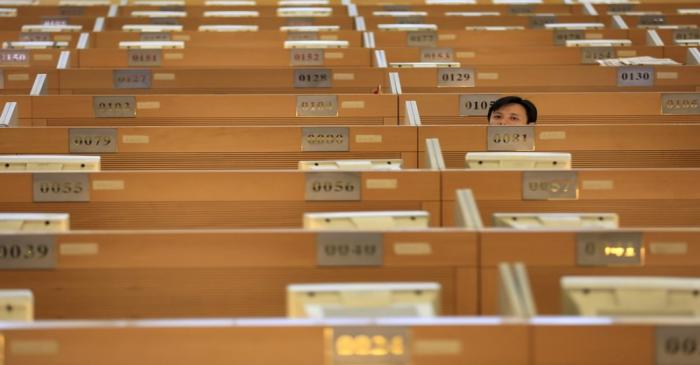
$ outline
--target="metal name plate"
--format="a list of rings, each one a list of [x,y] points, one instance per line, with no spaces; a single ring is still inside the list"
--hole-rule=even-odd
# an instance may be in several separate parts
[[[411,31],[407,33],[407,46],[412,47],[436,47],[437,45],[438,37],[437,32],[433,31]]]
[[[639,25],[651,26],[656,25],[661,25],[666,23],[666,21],[664,15],[641,15],[639,18]]]
[[[136,98],[133,96],[93,96],[93,110],[96,118],[132,118],[136,116]]]
[[[44,25],[68,25],[70,19],[66,16],[41,16],[41,24]]]
[[[168,5],[164,6],[161,6],[159,7],[159,11],[175,11],[179,12],[186,11],[186,10],[185,6],[179,5]]]
[[[302,130],[302,151],[309,152],[345,151],[349,151],[349,128],[345,127],[304,127]]]
[[[535,126],[487,126],[487,151],[535,151]]]
[[[142,41],[171,41],[171,34],[166,32],[141,32],[139,35],[139,40]]]
[[[696,115],[700,114],[700,93],[662,93],[661,100],[662,114],[667,115]]]
[[[338,114],[338,99],[336,95],[302,95],[296,97],[296,117],[336,117]]]
[[[65,16],[84,16],[85,14],[85,7],[81,6],[61,6],[60,5],[59,10],[60,15]]]
[[[576,171],[523,171],[523,200],[578,200],[578,177]]]
[[[380,233],[318,233],[316,238],[317,256],[317,266],[383,266],[383,235]]]
[[[69,149],[70,153],[112,153],[117,152],[117,132],[116,128],[69,128]]]
[[[294,71],[294,88],[328,88],[332,87],[332,71],[329,69],[298,69]]]
[[[325,57],[323,49],[290,49],[290,66],[316,66],[323,65]]]
[[[128,62],[128,66],[161,66],[162,62],[162,54],[161,50],[157,49],[127,49]]]
[[[599,266],[603,267],[612,266],[638,266],[643,264],[643,257],[642,234],[631,232],[601,232],[599,233],[589,232],[576,233],[576,262],[578,266]]]
[[[393,21],[397,24],[420,24],[425,23],[425,17],[421,16],[411,16],[407,17],[395,17]]]
[[[559,45],[557,46],[566,45],[566,40],[585,40],[585,31],[580,29],[555,29],[553,32],[553,41],[554,45]]]
[[[475,87],[475,74],[474,69],[468,68],[437,68],[437,87]]]
[[[179,25],[178,19],[176,18],[149,18],[150,24],[159,25]]]
[[[615,49],[612,47],[582,47],[580,51],[581,53],[581,64],[597,64],[596,60],[603,59],[608,59],[616,57]]]
[[[113,70],[113,87],[119,89],[150,89],[152,85],[152,70]]]
[[[448,62],[454,60],[454,53],[452,48],[422,48],[420,51],[420,58],[421,62]]]
[[[286,19],[286,21],[285,25],[290,26],[309,26],[314,25],[315,21],[315,19],[310,17],[291,17]]]
[[[497,94],[466,94],[464,95],[460,95],[459,103],[459,110],[460,116],[487,116],[489,108],[501,96]]]
[[[4,72],[1,68],[0,71],[0,89],[4,89],[5,87],[5,77]]]
[[[511,5],[509,8],[509,13],[514,15],[523,14],[530,14],[535,12],[535,7],[532,5]]]
[[[617,13],[624,12],[628,12],[633,10],[634,8],[634,4],[626,4],[622,3],[624,4],[608,4],[608,11],[611,12]]]
[[[25,42],[33,42],[35,41],[48,42],[52,41],[52,37],[50,33],[44,32],[24,32],[19,34],[19,40]]]
[[[88,202],[90,199],[90,190],[88,174],[82,173],[33,173],[33,202]]]
[[[649,87],[654,85],[654,68],[649,66],[647,67],[621,67],[617,68],[617,87]]]
[[[696,326],[667,326],[663,327],[657,327],[655,332],[656,354],[656,360],[655,365],[698,365],[700,358],[700,327]]]
[[[30,60],[29,51],[25,50],[0,50],[0,65],[5,66],[29,66]]]
[[[674,38],[672,39],[677,40],[700,39],[700,29],[695,28],[697,29],[674,29],[672,33]]]
[[[319,40],[320,36],[319,36],[318,32],[288,32],[286,40]]]
[[[535,16],[530,16],[529,22],[530,28],[544,28],[545,24],[549,24],[556,23],[557,21],[556,17],[551,15],[533,15]]]
[[[385,5],[381,8],[385,11],[411,11],[410,6],[406,5]]]
[[[29,269],[52,269],[56,268],[56,250],[55,237],[47,235],[0,235],[0,270]]]
[[[310,172],[305,174],[305,200],[310,201],[357,201],[361,200],[361,174],[357,172]]]
[[[343,326],[332,328],[327,338],[326,352],[332,355],[331,365],[358,365],[362,364],[371,365],[381,364],[386,365],[411,365],[411,338],[409,328],[393,326],[354,327]]]

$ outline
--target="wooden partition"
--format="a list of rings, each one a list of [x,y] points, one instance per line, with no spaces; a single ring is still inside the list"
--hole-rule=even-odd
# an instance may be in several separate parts
[[[254,228],[301,227],[303,212],[320,211],[427,210],[431,216],[431,226],[441,225],[440,200],[440,174],[436,172],[411,170],[388,172],[352,172],[339,174],[309,173],[298,171],[220,171],[122,171],[81,174],[38,175],[30,173],[7,173],[0,175],[0,180],[7,189],[0,196],[0,211],[15,212],[41,211],[70,213],[72,226],[76,229],[135,229]],[[68,179],[66,183],[70,188],[56,190],[52,175],[59,179]]]
[[[295,283],[390,282],[437,282],[441,284],[441,307],[437,309],[444,315],[477,314],[477,236],[475,232],[448,230],[429,230],[394,232],[375,232],[328,234],[299,230],[190,231],[154,231],[142,232],[130,230],[109,232],[74,232],[65,234],[38,236],[12,236],[15,242],[36,239],[54,242],[56,265],[49,270],[4,270],[0,278],[0,286],[4,288],[29,288],[34,294],[37,319],[118,318],[233,317],[286,316],[286,286]],[[370,235],[376,251],[372,258],[364,257],[368,263],[358,266],[338,261],[327,267],[329,259],[316,251],[332,236],[330,243],[340,245],[344,242],[368,243]],[[421,252],[410,250],[417,242],[429,250]]]
[[[621,92],[589,92],[577,93],[563,92],[541,93],[528,92],[506,93],[502,91],[486,94],[479,94],[468,88],[442,88],[440,94],[404,94],[400,96],[400,103],[410,100],[416,101],[423,125],[447,125],[468,124],[485,125],[487,121],[487,114],[490,103],[501,97],[515,94],[533,102],[538,110],[537,124],[541,126],[552,124],[622,124],[691,123],[698,122],[697,114],[700,108],[695,106],[694,100],[699,97],[698,93],[650,92],[642,92],[638,89]],[[405,110],[400,110],[400,118],[405,114]]]
[[[29,95],[37,75],[40,74],[47,74],[47,91],[57,93],[58,91],[58,70],[49,68],[31,67],[9,67],[0,69],[0,94],[11,95]]]
[[[70,48],[75,48],[78,42],[81,33],[75,32],[53,32],[51,33],[39,32],[4,31],[0,31],[0,42],[21,41],[45,41],[64,42],[68,42]],[[87,29],[86,32],[92,29]]]
[[[362,47],[362,33],[354,30],[341,30],[334,32],[284,32],[277,30],[262,30],[255,32],[209,32],[189,31],[177,32],[169,34],[159,33],[158,37],[163,40],[186,41],[186,47],[207,48],[237,48],[282,47],[287,40],[344,40],[349,42],[349,47]],[[140,41],[150,36],[146,33],[113,31],[91,33],[91,48],[119,48],[119,42],[126,41]]]
[[[700,132],[700,124],[687,124],[673,123],[669,124],[650,124],[542,125],[535,128],[534,152],[568,152],[572,154],[572,167],[577,168],[641,168],[700,167],[700,150],[695,138]],[[439,139],[445,163],[448,168],[465,168],[465,153],[470,152],[488,151],[488,129],[487,125],[477,126],[423,126],[419,128],[418,159],[420,167],[424,167],[425,146],[424,139],[435,138]]]
[[[695,66],[645,66],[641,68],[627,69],[586,65],[568,65],[492,66],[487,65],[472,67],[465,65],[464,69],[418,68],[399,68],[391,70],[399,72],[403,93],[458,92],[554,92],[647,91],[664,91],[695,92],[700,81],[700,74]],[[619,72],[628,72],[627,79],[631,77],[646,80],[645,84],[618,82],[623,78]],[[464,81],[463,83],[451,82],[444,83],[445,77],[447,81],[453,80]]]
[[[557,315],[562,313],[562,299],[560,287],[560,277],[569,275],[592,276],[601,275],[630,276],[700,277],[700,266],[697,261],[700,254],[700,228],[684,228],[664,229],[644,228],[642,229],[606,230],[602,235],[608,238],[599,240],[601,244],[615,245],[624,240],[621,235],[631,233],[641,233],[641,251],[635,251],[641,262],[636,264],[578,265],[581,253],[577,253],[577,239],[600,231],[541,230],[529,231],[498,229],[486,230],[480,233],[481,313],[487,315],[498,314],[498,285],[499,276],[497,267],[499,262],[519,261],[526,265],[539,315]],[[697,220],[693,226],[697,227]]]
[[[21,31],[23,25],[35,25],[44,24],[45,21],[49,21],[56,16],[37,15],[33,16],[23,16],[4,18],[0,26],[0,31]],[[61,23],[69,25],[78,25],[82,27],[81,31],[85,32],[92,31],[95,24],[96,18],[95,16],[57,16],[61,19]]]
[[[606,27],[610,27],[611,22],[611,18],[607,16],[569,15],[555,15],[554,18],[549,17],[507,15],[494,17],[490,16],[478,17],[427,16],[422,18],[419,23],[434,24],[438,26],[438,29],[445,30],[463,31],[467,27],[494,26],[518,26],[530,29],[533,28],[543,28],[546,23],[562,22],[569,23],[603,23]],[[390,24],[401,23],[397,19],[389,17],[369,17],[365,16],[366,25],[368,30],[379,30],[379,24]]]
[[[148,50],[106,49],[108,48],[78,50],[79,68],[171,67],[190,68],[233,68],[288,67],[293,64],[291,50],[274,47],[269,49],[199,48]],[[323,51],[323,57],[319,62],[321,67],[341,67],[367,67],[371,65],[370,50],[363,48],[349,48],[347,49],[329,49]],[[321,57],[314,56],[309,53],[309,57]]]
[[[113,96],[106,99],[98,96],[57,95],[34,97],[32,101],[31,125],[64,126],[135,126],[178,125],[182,126],[267,125],[384,125],[397,125],[397,97],[392,95],[352,94],[326,95],[321,100],[312,96],[298,95],[208,95],[153,95]],[[307,109],[312,108],[308,101],[323,102],[323,109],[337,109],[336,114],[329,112],[322,116],[316,116]],[[327,90],[323,88],[317,88],[318,94],[325,94]]]
[[[361,336],[376,336],[394,341],[391,354],[370,358],[421,365],[434,364],[455,365],[467,363],[477,365],[505,364],[520,365],[534,364],[541,365],[658,365],[656,359],[670,354],[656,351],[663,349],[664,331],[669,329],[682,336],[697,325],[697,320],[688,319],[685,326],[667,319],[626,321],[607,319],[538,318],[528,321],[494,318],[454,317],[417,321],[404,319],[388,320],[310,321],[275,319],[149,320],[141,321],[78,321],[38,322],[31,324],[4,324],[2,334],[5,345],[5,358],[8,363],[21,365],[92,364],[97,360],[106,365],[129,363],[138,364],[168,363],[175,365],[203,362],[214,365],[230,363],[232,359],[254,365],[281,363],[293,365],[313,364],[331,364],[346,360],[334,351],[338,339],[345,334],[351,339]],[[366,360],[367,355],[354,357]],[[509,351],[502,351],[505,343]]]
[[[268,68],[258,67],[250,69],[180,68],[170,68],[160,67],[149,69],[71,69],[59,70],[60,94],[89,94],[93,95],[108,94],[209,94],[231,93],[254,94],[262,93],[325,94],[347,93],[354,94],[386,94],[390,93],[385,70],[372,68],[340,68],[328,66],[318,66],[319,68],[305,71],[303,67]],[[313,78],[314,74],[328,77],[327,81],[328,87],[301,87],[309,84],[304,82],[306,75]],[[290,57],[287,52],[287,63]]]
[[[422,3],[410,4],[360,4],[356,1],[359,16],[372,17],[374,12],[402,11],[421,12],[426,12],[431,16],[441,16],[448,12],[495,12],[500,14],[496,17],[519,14],[525,15],[536,13],[552,13],[564,15],[586,15],[583,8],[580,4],[574,5],[561,3],[537,4],[497,4],[489,3],[453,5],[435,4],[436,5]],[[386,19],[397,19],[389,16],[388,15]]]
[[[298,161],[305,160],[359,159],[403,159],[403,168],[417,168],[416,128],[405,126],[354,126],[323,128],[313,127],[309,128],[284,126],[275,126],[253,127],[130,127],[80,129],[61,127],[21,127],[0,129],[0,154],[100,154],[102,170],[216,169],[296,169]],[[138,136],[149,143],[135,143],[134,136]]]
[[[24,68],[31,67],[38,68],[55,69],[59,60],[62,50],[60,49],[43,49],[27,50],[10,49],[6,50],[0,50],[0,66],[2,69],[13,68]],[[72,67],[78,66],[77,57],[74,56],[69,58],[67,66]]]
[[[338,25],[343,30],[350,30],[354,29],[354,22],[352,18],[348,16],[335,16],[331,17],[301,18],[266,17],[252,18],[223,18],[203,17],[197,18],[193,17],[181,18],[174,18],[174,20],[168,20],[170,24],[178,24],[183,25],[183,30],[190,31],[196,31],[200,25],[218,25],[225,24],[248,25],[258,25],[259,30],[279,30],[280,26],[297,25]],[[105,31],[121,31],[124,25],[133,24],[154,24],[153,19],[142,17],[112,17],[105,19]]]
[[[694,186],[700,175],[700,169],[581,169],[556,172],[549,176],[540,172],[528,172],[508,170],[449,170],[442,173],[443,225],[454,226],[455,190],[467,188],[472,189],[485,225],[490,226],[493,213],[522,212],[610,212],[619,214],[621,227],[678,227],[697,226],[700,221],[700,194]],[[561,194],[546,201],[543,196],[550,190]],[[526,192],[531,200],[524,199]],[[577,198],[572,197],[577,192]]]

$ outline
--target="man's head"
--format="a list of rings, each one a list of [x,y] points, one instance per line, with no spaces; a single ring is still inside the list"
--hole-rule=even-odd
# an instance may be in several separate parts
[[[516,96],[507,96],[499,99],[493,103],[489,109],[487,114],[490,125],[520,125],[535,124],[537,119],[537,110],[534,104],[529,101]]]

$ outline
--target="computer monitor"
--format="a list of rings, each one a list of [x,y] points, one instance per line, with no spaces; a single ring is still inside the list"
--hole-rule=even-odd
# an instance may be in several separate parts
[[[503,169],[526,170],[558,170],[571,169],[571,153],[539,152],[469,152],[465,155],[466,167],[472,169]]]
[[[71,172],[94,171],[100,171],[100,156],[52,155],[0,155],[0,171],[54,171]]]
[[[299,170],[306,171],[357,171],[366,170],[389,171],[394,171],[401,170],[403,160],[399,159],[374,159],[370,160],[328,160],[306,161],[299,161],[298,166]]]
[[[319,212],[305,213],[303,219],[303,228],[314,230],[380,230],[403,229],[428,229],[430,217],[428,211],[365,211],[363,212]]]
[[[40,232],[64,232],[70,230],[69,214],[63,213],[0,213],[0,232],[13,231]]]
[[[317,284],[293,284],[287,286],[287,316],[291,318],[347,318],[388,317],[431,317],[439,315],[440,309],[440,297],[441,287],[439,283],[429,282],[387,282],[383,283],[339,283]]]
[[[33,295],[30,290],[0,290],[0,321],[32,321],[34,318],[34,304]]]
[[[700,316],[700,278],[615,276],[563,276],[560,281],[562,293],[563,308],[564,314],[589,316]]]
[[[493,225],[497,227],[505,227],[519,229],[546,228],[591,228],[614,229],[619,227],[619,218],[617,214],[613,213],[493,213]]]

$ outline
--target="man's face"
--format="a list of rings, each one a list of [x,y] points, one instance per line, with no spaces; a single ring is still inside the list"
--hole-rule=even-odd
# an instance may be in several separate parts
[[[518,104],[507,104],[492,112],[489,122],[490,125],[504,125],[508,126],[521,125],[526,125],[528,120],[526,110],[522,105]]]

